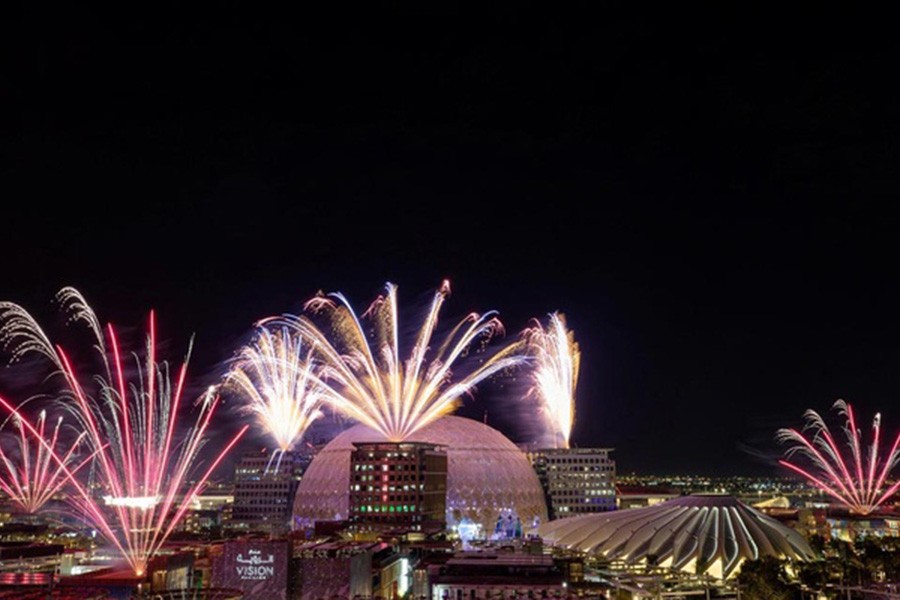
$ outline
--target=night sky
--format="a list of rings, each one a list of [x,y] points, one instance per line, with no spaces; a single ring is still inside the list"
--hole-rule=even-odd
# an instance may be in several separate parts
[[[283,13],[229,2],[203,11],[155,2],[154,13],[109,13],[91,20],[77,7],[47,19],[40,9],[7,15],[0,26],[0,174],[2,270],[0,300],[14,300],[54,324],[50,299],[63,284],[80,288],[103,319],[139,327],[151,307],[158,310],[162,336],[177,358],[192,332],[197,335],[192,370],[197,382],[208,382],[262,316],[293,310],[318,290],[343,291],[361,308],[390,280],[398,285],[410,319],[445,276],[454,288],[443,312],[448,322],[472,310],[498,309],[510,335],[554,309],[565,312],[583,351],[574,443],[614,447],[620,473],[782,474],[771,462],[776,428],[799,424],[806,407],[826,411],[838,397],[856,404],[866,425],[879,409],[891,431],[900,427],[900,290],[897,265],[900,105],[895,89],[897,50],[888,31],[859,31],[846,15],[689,15],[605,8],[605,13],[547,12],[499,3],[472,13],[451,2],[429,10],[375,2],[364,12],[343,4],[331,14]],[[525,434],[495,416],[501,403],[479,394],[461,413],[488,419],[517,441]],[[223,428],[241,419],[225,410]]]

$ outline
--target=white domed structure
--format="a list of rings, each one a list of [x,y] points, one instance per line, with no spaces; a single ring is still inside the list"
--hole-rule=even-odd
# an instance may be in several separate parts
[[[416,432],[407,441],[446,445],[448,462],[447,489],[447,527],[464,522],[480,525],[482,535],[490,535],[501,515],[516,514],[526,529],[546,520],[546,507],[542,487],[526,456],[502,433],[480,422],[457,416],[446,416]],[[383,435],[363,425],[355,425],[337,436],[318,453],[307,469],[298,487],[293,508],[295,522],[301,526],[307,526],[319,520],[347,519],[349,504],[350,458],[354,443],[387,441]]]
[[[659,566],[726,579],[736,574],[743,560],[754,560],[766,555],[803,561],[815,559],[815,555],[806,540],[799,533],[729,496],[715,495],[694,495],[677,498],[649,507],[586,515],[552,521],[541,526],[538,532],[547,543],[630,563],[646,562],[650,556]]]

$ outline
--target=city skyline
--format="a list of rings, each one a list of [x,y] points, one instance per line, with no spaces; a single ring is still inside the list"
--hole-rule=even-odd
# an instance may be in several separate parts
[[[706,597],[739,600],[882,598],[900,592],[900,331],[897,265],[900,105],[892,78],[900,48],[891,21],[818,7],[802,11],[631,4],[426,3],[298,4],[287,7],[225,2],[212,5],[12,6],[0,21],[0,257],[0,599],[133,600],[192,597],[196,600],[590,600]]]
[[[892,317],[900,296],[890,259],[897,214],[879,203],[894,196],[894,99],[881,88],[890,63],[874,42],[848,48],[815,28],[776,29],[762,48],[751,26],[738,31],[671,28],[667,15],[612,15],[604,23],[572,23],[557,14],[540,23],[521,12],[525,27],[495,36],[508,14],[489,12],[462,49],[454,33],[465,18],[451,9],[412,31],[389,17],[408,14],[397,10],[349,20],[336,30],[265,21],[253,32],[188,26],[167,36],[147,21],[108,31],[96,23],[76,32],[28,20],[9,39],[22,56],[1,88],[13,104],[2,139],[6,270],[0,296],[53,320],[52,294],[73,284],[118,327],[138,329],[151,308],[161,316],[160,342],[179,349],[197,334],[191,373],[199,388],[217,380],[226,361],[247,341],[258,318],[297,310],[319,290],[339,290],[364,307],[387,280],[400,286],[402,306],[420,307],[445,277],[452,282],[445,324],[473,310],[497,309],[510,337],[555,310],[564,313],[582,352],[572,445],[612,447],[621,472],[781,475],[775,431],[798,421],[807,407],[823,411],[841,397],[867,414],[883,411],[886,431],[896,432],[900,414],[893,412],[900,327]],[[534,433],[517,429],[507,387],[487,384],[456,413],[490,423],[518,442]],[[4,375],[0,394],[13,398],[20,389]],[[261,448],[266,438],[255,433],[240,448]],[[234,428],[245,418],[223,408]],[[186,22],[202,23],[202,14],[184,14]]]

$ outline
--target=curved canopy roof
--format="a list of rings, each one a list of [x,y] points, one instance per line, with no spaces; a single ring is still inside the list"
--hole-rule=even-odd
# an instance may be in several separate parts
[[[713,495],[683,496],[649,507],[585,515],[551,521],[541,526],[537,532],[550,544],[604,556],[609,559],[634,563],[646,561],[650,557],[659,565],[698,574],[708,574],[718,578],[728,578],[735,574],[743,560],[754,560],[766,555],[802,560],[813,560],[815,555],[803,535],[729,496]]]

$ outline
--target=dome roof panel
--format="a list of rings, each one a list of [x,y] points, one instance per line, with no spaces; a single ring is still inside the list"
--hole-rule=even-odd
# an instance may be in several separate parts
[[[815,556],[808,543],[799,533],[729,496],[711,495],[696,495],[676,498],[654,506],[556,520],[542,525],[538,532],[547,543],[637,563],[652,554],[659,560],[671,560],[672,567],[727,578],[733,576],[744,559],[753,560],[762,555],[771,555],[799,560],[814,560]]]
[[[512,511],[520,518],[524,528],[530,528],[532,523],[546,521],[546,509],[543,492],[537,476],[523,452],[500,432],[480,422],[458,416],[446,416],[414,433],[408,441],[443,445],[447,447],[448,464],[447,499],[449,525],[467,519],[480,524],[484,533],[489,535],[502,511]],[[355,443],[388,441],[382,434],[362,425],[355,425],[337,436],[316,455],[299,484],[294,503],[295,521],[304,526],[319,520],[347,519],[349,506],[350,456]]]

